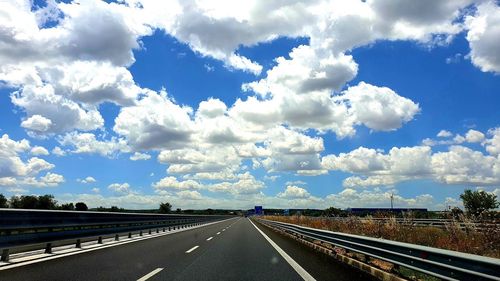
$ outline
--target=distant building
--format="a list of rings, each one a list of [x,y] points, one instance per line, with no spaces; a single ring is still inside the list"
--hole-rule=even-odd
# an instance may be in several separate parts
[[[377,213],[394,213],[399,214],[405,212],[425,212],[429,211],[425,208],[373,208],[347,208],[346,211],[351,214],[354,215],[371,215]]]

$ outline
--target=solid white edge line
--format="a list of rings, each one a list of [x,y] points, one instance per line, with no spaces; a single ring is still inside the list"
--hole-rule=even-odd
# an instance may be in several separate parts
[[[200,246],[196,245],[198,246],[195,246],[185,252],[186,253],[190,253],[198,248]]]
[[[98,247],[88,248],[73,252],[61,254],[53,254],[50,256],[43,258],[31,260],[23,262],[9,264],[0,266],[0,271],[24,266],[37,263],[46,261],[84,253],[99,250],[117,246],[130,243],[141,241],[173,234],[186,231],[192,230],[219,223],[233,219],[234,218],[230,218],[225,220],[213,222],[187,229],[174,230],[156,235],[151,236],[135,237],[130,240],[124,240],[117,243],[109,244]]]
[[[149,273],[137,280],[138,281],[145,281],[153,276],[163,270],[163,268],[156,268],[156,269]]]
[[[213,237],[210,237],[205,240],[208,241],[209,241],[213,239]]]
[[[313,277],[294,260],[272,240],[249,219],[249,220],[252,224],[259,232],[273,247],[290,265],[303,279],[303,280],[310,281],[315,281],[315,278]]]

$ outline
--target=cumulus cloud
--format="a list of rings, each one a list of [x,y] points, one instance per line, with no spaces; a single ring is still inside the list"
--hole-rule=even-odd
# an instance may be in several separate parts
[[[37,114],[35,114],[23,121],[22,121],[21,125],[22,127],[33,131],[44,132],[49,130],[53,122],[49,119]]]
[[[500,8],[495,1],[485,1],[485,2],[477,6],[477,11],[472,15],[467,16],[465,20],[465,24],[468,30],[466,38],[469,42],[470,50],[471,48],[470,56],[472,63],[484,72],[491,72],[500,73],[500,43],[497,41],[500,36]]]
[[[113,130],[120,135],[125,136],[130,145],[137,149],[177,148],[182,147],[190,141],[194,125],[190,116],[192,109],[188,107],[182,107],[176,104],[168,97],[166,92],[155,93],[153,92],[148,92],[133,106],[122,108],[119,114],[115,120],[115,124]]]
[[[52,153],[53,154],[59,157],[64,156],[66,155],[66,151],[65,151],[59,147],[57,146],[53,148]]]
[[[488,133],[491,137],[490,139],[485,140],[485,148],[488,153],[494,156],[499,156],[500,154],[500,128],[497,127],[489,130]]]
[[[423,141],[424,146],[393,148],[388,153],[363,147],[348,153],[320,157],[324,150],[322,134],[332,132],[339,138],[355,137],[357,127],[363,126],[373,131],[393,131],[413,120],[421,110],[418,103],[389,88],[360,82],[356,85],[345,85],[356,77],[359,67],[351,53],[353,49],[383,40],[409,40],[423,44],[447,44],[458,33],[466,30],[472,63],[484,71],[499,72],[497,45],[498,4],[484,1],[462,23],[461,16],[472,1],[345,1],[227,1],[203,2],[130,0],[109,3],[95,0],[75,2],[49,2],[46,8],[39,9],[27,1],[3,1],[0,19],[0,82],[15,90],[9,97],[23,115],[21,125],[33,137],[55,137],[60,144],[51,151],[56,156],[75,153],[94,153],[111,158],[122,152],[130,153],[130,160],[148,160],[152,149],[159,152],[158,161],[166,166],[168,176],[154,184],[159,188],[172,188],[187,191],[177,196],[201,197],[191,189],[200,188],[237,195],[259,195],[266,185],[244,170],[262,168],[270,172],[294,172],[300,175],[320,175],[329,169],[353,173],[344,182],[344,186],[367,185],[390,185],[407,179],[428,178],[447,183],[478,183],[493,184],[498,182],[498,156],[500,149],[498,128],[486,134],[473,130],[450,139]],[[305,43],[290,50],[288,54],[275,58],[273,66],[255,80],[241,85],[248,97],[238,99],[231,105],[213,97],[201,102],[196,110],[178,103],[164,91],[157,92],[138,86],[128,68],[135,62],[134,51],[142,48],[141,38],[159,30],[190,47],[197,55],[220,60],[229,70],[241,70],[260,75],[263,67],[240,53],[240,47],[251,47],[283,37],[308,39]],[[8,142],[6,136],[0,157],[0,181],[7,182],[24,180],[52,185],[64,179],[51,172],[40,178],[37,173],[53,169],[54,165],[36,157],[28,159],[21,155],[29,151],[34,155],[45,155],[49,152],[32,146],[26,141]],[[101,109],[102,103],[113,103],[120,109],[111,133],[107,131]],[[433,153],[429,146],[437,144],[455,145],[480,142],[489,155],[457,145],[444,152]],[[113,184],[110,189],[133,198],[128,184]],[[437,137],[452,138],[451,132],[440,131]],[[317,199],[302,198],[299,204],[304,206]]]
[[[41,172],[53,169],[55,165],[37,157],[31,157],[25,161],[21,157],[28,152],[34,154],[29,142],[25,139],[18,141],[13,140],[5,133],[0,139],[0,179],[3,178],[4,183],[10,182],[14,184],[18,183],[29,184],[28,181],[33,183],[32,185],[36,185],[35,177]],[[43,178],[39,185],[41,186],[54,185],[52,184],[45,184]],[[49,181],[52,176],[57,174],[48,173],[47,182]],[[35,147],[35,152],[40,152],[40,147]]]
[[[308,193],[306,189],[296,186],[290,185],[286,187],[286,189],[284,191],[277,194],[277,197],[284,198],[292,199],[303,198],[308,198],[311,196],[309,192]]]
[[[265,185],[262,181],[255,179],[255,177],[248,172],[238,175],[238,180],[234,182],[222,182],[214,184],[208,186],[208,190],[215,192],[221,192],[228,193],[236,195],[240,195],[259,194],[264,187],[265,189]]]
[[[90,154],[94,153],[110,157],[120,152],[128,152],[129,148],[124,139],[119,139],[114,137],[109,140],[98,140],[95,134],[91,133],[84,133],[73,132],[65,134],[58,139],[60,144],[64,146],[70,146],[74,148],[70,151],[73,153],[90,153]]]
[[[91,183],[95,183],[97,181],[94,177],[88,176],[86,178],[82,179],[77,179],[77,181],[85,184]]]
[[[132,192],[132,191],[129,184],[127,183],[113,183],[108,186],[108,189],[112,191],[117,194],[128,194]]]
[[[471,129],[466,133],[465,138],[466,141],[472,143],[478,143],[484,140],[485,136],[482,132],[475,130]]]
[[[379,189],[371,190],[359,190],[351,188],[347,188],[336,194],[331,194],[325,197],[325,201],[331,205],[342,208],[355,207],[380,207],[384,206],[389,207],[392,195],[393,197],[395,207],[411,208],[420,207],[429,207],[435,204],[433,196],[429,194],[422,194],[412,198],[406,198],[398,194],[394,194],[394,190],[384,191]]]
[[[150,155],[146,153],[135,152],[134,154],[130,156],[130,160],[135,161],[143,160],[147,160],[151,158],[151,155]]]
[[[97,129],[102,127],[104,123],[103,119],[97,108],[93,107],[84,108],[74,101],[66,97],[56,94],[53,86],[49,84],[39,86],[34,86],[28,85],[11,95],[11,100],[13,104],[23,109],[29,117],[25,120],[24,127],[32,129],[36,132],[51,133],[68,131],[72,129],[89,130]]]
[[[197,191],[183,190],[176,193],[176,194],[179,198],[187,200],[199,200],[203,199],[202,195]]]
[[[449,131],[445,130],[441,130],[436,136],[442,138],[447,138],[452,136],[453,134]]]
[[[361,147],[348,153],[342,153],[338,155],[328,155],[322,158],[322,164],[325,169],[342,171],[357,175],[345,179],[343,183],[345,187],[392,185],[402,181],[414,179],[432,179],[438,182],[449,184],[492,185],[500,183],[500,161],[498,157],[487,155],[464,146],[452,145],[448,151],[437,152],[433,153],[428,146],[393,148],[387,154],[371,149]]]
[[[174,189],[181,190],[198,189],[202,187],[202,185],[196,181],[193,180],[179,181],[174,177],[171,176],[163,178],[161,180],[157,182],[152,184],[152,186],[156,189]]]
[[[49,153],[47,149],[41,146],[36,146],[32,147],[30,151],[32,155],[49,155]]]

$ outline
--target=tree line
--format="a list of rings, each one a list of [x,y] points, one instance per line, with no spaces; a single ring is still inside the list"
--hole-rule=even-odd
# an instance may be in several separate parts
[[[30,195],[12,196],[9,200],[2,194],[0,194],[0,208],[33,209],[64,210],[87,211],[88,207],[84,202],[68,203],[58,204],[53,195],[48,194],[44,195]],[[478,217],[493,209],[498,208],[500,205],[495,194],[489,193],[482,190],[478,190],[474,191],[467,189],[460,196],[467,214]],[[165,202],[160,202],[158,210],[147,210],[147,212],[162,213],[208,214],[228,214],[229,210],[215,210],[211,209],[201,210],[182,210],[178,208],[173,212],[171,203]],[[324,210],[318,210],[306,209],[300,211],[302,215],[311,216],[348,216],[347,212],[338,208],[331,207]],[[100,211],[115,212],[127,212],[128,210],[114,206],[107,208],[102,206],[92,210]],[[456,206],[450,210],[454,216],[464,212]],[[278,212],[282,214],[283,210],[273,209],[266,209],[271,213]],[[293,213],[288,214],[293,216]]]
[[[68,210],[83,211],[87,211],[88,209],[87,205],[83,202],[69,203],[58,204],[57,200],[55,200],[54,196],[49,194],[37,196],[35,195],[30,195],[12,196],[9,200],[2,194],[0,194],[0,208],[30,209],[60,210]]]

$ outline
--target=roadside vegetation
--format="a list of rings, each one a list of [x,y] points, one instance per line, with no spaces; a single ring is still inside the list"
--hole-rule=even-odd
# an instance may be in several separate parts
[[[333,207],[326,210],[330,215],[319,217],[314,217],[301,215],[285,216],[265,216],[264,218],[272,220],[332,231],[367,236],[439,248],[497,258],[500,258],[500,212],[491,210],[500,207],[495,195],[481,191],[466,190],[461,196],[466,212],[454,207],[444,213],[445,218],[451,219],[441,227],[416,225],[413,221],[417,218],[411,213],[405,213],[402,220],[397,220],[395,216],[391,216],[386,220],[377,220],[376,216],[358,217],[350,216],[339,219],[339,215],[345,215]]]

